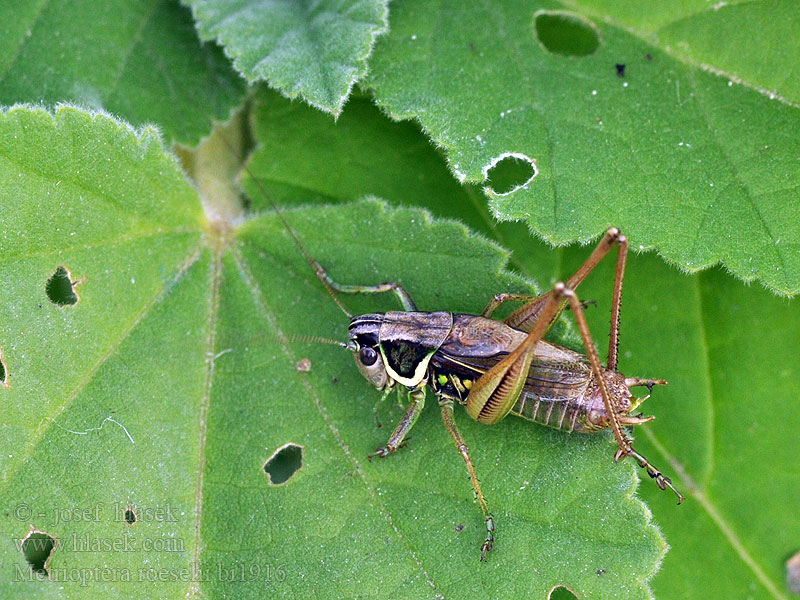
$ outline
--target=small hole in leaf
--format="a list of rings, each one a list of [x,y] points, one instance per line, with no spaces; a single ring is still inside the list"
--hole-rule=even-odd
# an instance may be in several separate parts
[[[576,14],[562,11],[540,11],[535,16],[535,29],[539,42],[551,53],[568,56],[586,56],[595,52],[599,45],[599,36],[594,24],[590,21]]]
[[[537,174],[533,161],[523,155],[515,154],[508,154],[495,161],[486,172],[487,181],[488,185],[495,194],[501,195],[510,193],[528,184]]]
[[[270,485],[279,485],[288,481],[302,467],[303,455],[303,447],[293,443],[288,443],[277,450],[268,460],[264,466],[264,471],[268,474]]]
[[[47,533],[31,529],[28,534],[23,540],[21,546],[21,550],[33,573],[46,576],[48,575],[47,568],[49,560],[56,544],[56,540]]]
[[[7,369],[5,363],[3,359],[2,351],[0,348],[0,386],[8,387],[7,378],[8,377],[7,373]]]
[[[786,580],[788,588],[793,594],[800,595],[800,552],[799,552],[786,561]]]
[[[549,600],[576,600],[577,598],[576,594],[575,594],[565,586],[558,586],[552,590],[549,596]]]
[[[134,508],[129,506],[125,508],[124,515],[124,519],[126,523],[130,526],[135,525],[138,519],[136,512]]]
[[[73,305],[77,303],[78,297],[74,290],[74,285],[69,270],[63,266],[59,266],[51,277],[47,280],[45,289],[49,300],[59,306]]]

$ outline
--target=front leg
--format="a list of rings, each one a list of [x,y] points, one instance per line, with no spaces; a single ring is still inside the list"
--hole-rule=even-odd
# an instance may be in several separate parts
[[[410,404],[385,446],[378,447],[375,452],[369,455],[370,460],[376,456],[383,458],[395,451],[402,445],[406,436],[414,425],[424,407],[425,401],[425,383],[418,388],[408,392]]]

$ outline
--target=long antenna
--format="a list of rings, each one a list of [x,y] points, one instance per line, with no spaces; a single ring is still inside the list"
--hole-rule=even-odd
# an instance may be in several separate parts
[[[252,179],[264,197],[269,203],[280,220],[293,239],[298,248],[303,256],[336,304],[350,320],[353,316],[345,307],[335,294],[335,291],[325,277],[326,274],[324,269],[319,262],[312,258],[293,229],[286,220],[282,212],[277,205],[267,193],[265,189],[258,179],[252,172],[247,165],[244,159],[224,136],[220,132],[219,137],[237,159],[244,170]]]

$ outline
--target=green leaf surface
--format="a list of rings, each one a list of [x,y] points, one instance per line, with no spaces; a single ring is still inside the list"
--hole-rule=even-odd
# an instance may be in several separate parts
[[[219,48],[212,44],[199,44],[189,10],[167,0],[106,0],[99,2],[81,0],[77,2],[0,2],[0,104],[29,103],[51,105],[66,102],[104,109],[137,125],[156,123],[169,139],[194,145],[210,130],[213,121],[227,120],[244,94],[244,84],[231,68]]]
[[[645,480],[639,493],[647,500],[672,547],[652,585],[657,598],[787,598],[782,563],[799,548],[800,526],[791,509],[800,483],[796,462],[800,371],[796,359],[800,337],[800,308],[796,302],[778,298],[757,286],[746,287],[718,268],[687,278],[651,254],[636,254],[629,257],[622,316],[621,370],[626,373],[666,378],[671,384],[655,391],[642,410],[659,418],[638,431],[636,446],[670,475],[689,499],[677,508],[672,497]],[[360,194],[378,194],[401,204],[420,203],[440,215],[455,216],[514,250],[514,267],[543,283],[568,277],[586,256],[589,248],[552,249],[529,238],[518,224],[493,224],[484,218],[476,187],[445,188],[449,179],[444,160],[436,157],[412,123],[392,123],[367,102],[353,101],[336,125],[309,108],[266,94],[260,97],[253,121],[261,146],[249,165],[267,192],[287,203],[298,197],[346,200]],[[596,339],[604,348],[614,264],[609,260],[581,286],[581,297],[598,300],[599,307],[586,311]],[[384,235],[373,234],[376,243],[383,243]],[[260,190],[247,187],[254,196]]]
[[[798,54],[790,52],[777,64],[792,63],[792,70],[774,69],[765,56],[769,42],[739,43],[761,37],[765,17],[728,19],[719,31],[739,29],[735,36],[703,37],[700,19],[651,37],[628,30],[606,3],[591,3],[593,19],[563,11],[563,5],[547,1],[491,4],[405,2],[392,7],[391,33],[377,42],[368,81],[382,107],[397,119],[418,119],[431,138],[445,150],[451,171],[463,182],[484,182],[492,166],[502,158],[517,156],[535,167],[531,179],[520,178],[514,190],[501,195],[487,187],[491,208],[500,219],[525,220],[534,231],[555,244],[590,239],[612,224],[622,227],[637,248],[656,248],[661,255],[691,272],[721,262],[742,280],[758,279],[780,294],[800,292],[800,137],[800,114],[796,106],[760,92],[761,87],[797,71]],[[697,44],[720,49],[710,53],[693,46],[691,63],[667,48],[684,38],[705,39]],[[745,6],[720,9],[718,13],[744,15],[764,14],[771,3],[749,3]],[[736,56],[748,56],[730,79],[696,65],[700,60],[725,71]],[[787,27],[797,20],[798,4],[780,3]],[[753,70],[744,62],[759,63],[758,73],[769,71],[777,75],[747,80]],[[586,55],[586,36],[596,36],[597,50]],[[567,36],[566,44],[548,50],[544,43]],[[686,8],[661,10],[675,17],[692,13]],[[548,28],[556,27],[557,34],[548,39]],[[788,97],[795,82],[785,85]]]
[[[338,116],[354,83],[362,78],[367,70],[367,61],[376,38],[387,30],[387,0],[324,0],[317,2],[294,2],[242,0],[183,0],[193,11],[201,37],[206,40],[214,39],[222,45],[238,71],[249,81],[264,80],[290,98],[300,96],[311,105]]]
[[[320,597],[545,596],[553,586],[565,584],[585,598],[649,598],[648,581],[666,549],[646,507],[632,495],[636,482],[631,463],[613,464],[610,436],[569,436],[513,420],[488,428],[457,415],[498,522],[498,545],[485,565],[478,561],[483,525],[461,459],[432,409],[421,417],[409,448],[385,461],[366,462],[366,455],[386,439],[388,426],[377,430],[371,407],[378,395],[358,374],[348,353],[336,347],[291,341],[293,335],[312,334],[341,339],[347,321],[324,292],[280,221],[268,213],[229,230],[205,221],[199,199],[151,130],[139,134],[107,117],[63,107],[56,115],[17,107],[0,118],[0,155],[3,285],[0,303],[0,347],[6,374],[0,415],[0,564],[3,598],[92,596],[166,598],[190,595],[253,597]],[[454,222],[434,221],[419,209],[395,209],[375,200],[342,206],[293,209],[286,215],[313,255],[323,261],[336,278],[365,284],[394,279],[409,287],[422,307],[476,312],[494,292],[531,290],[526,280],[503,270],[508,254]],[[17,545],[33,529],[58,540],[46,567],[52,579],[32,577]],[[289,442],[302,447],[302,468],[284,485],[270,486],[263,464]],[[79,301],[62,307],[47,300],[46,281],[61,265],[70,273]],[[395,305],[389,298],[346,299],[353,311],[379,310]],[[388,402],[378,413],[387,424],[400,416],[398,406]],[[311,360],[309,373],[294,366],[302,357]]]
[[[735,1],[711,3],[701,0],[652,4],[645,11],[637,0],[575,0],[567,3],[574,9],[612,22],[648,42],[663,48],[681,61],[722,72],[766,93],[777,95],[796,105],[800,102],[800,66],[796,47],[792,43],[800,26],[800,11],[797,3],[790,0]]]

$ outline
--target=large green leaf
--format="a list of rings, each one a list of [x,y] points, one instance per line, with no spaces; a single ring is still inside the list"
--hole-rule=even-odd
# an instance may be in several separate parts
[[[215,39],[222,45],[236,68],[248,81],[265,80],[289,97],[300,96],[312,105],[336,115],[340,113],[354,83],[364,76],[375,38],[387,30],[387,0],[325,0],[314,2],[300,2],[241,0],[182,0],[193,9],[201,37],[206,40]]]
[[[789,507],[800,486],[796,465],[798,418],[796,409],[800,376],[797,361],[800,320],[800,307],[756,287],[746,288],[720,269],[687,278],[649,253],[630,256],[623,309],[621,367],[624,372],[666,378],[671,385],[654,390],[654,397],[642,408],[659,419],[638,431],[638,446],[671,475],[690,499],[677,509],[672,498],[648,483],[642,489],[672,547],[653,583],[657,597],[667,599],[688,597],[785,598],[783,561],[797,550],[800,527]],[[378,194],[400,203],[420,203],[441,215],[456,216],[514,249],[514,266],[543,283],[568,276],[586,256],[588,248],[550,249],[522,234],[516,224],[493,225],[485,220],[473,186],[450,190],[444,160],[436,158],[412,123],[392,123],[368,103],[354,100],[336,125],[307,108],[267,94],[260,97],[254,121],[261,147],[250,165],[270,195],[290,202],[294,196],[344,200],[360,194]],[[600,307],[587,312],[597,341],[603,342],[607,326],[614,261],[607,262],[583,285],[582,296],[599,301]],[[303,140],[324,140],[325,153]]]
[[[0,120],[2,201],[0,251],[6,280],[0,301],[0,339],[4,368],[0,430],[0,557],[3,597],[93,596],[170,598],[196,593],[211,597],[236,596],[269,596],[396,597],[527,594],[543,597],[555,586],[565,584],[587,598],[649,598],[648,581],[666,549],[646,507],[632,495],[636,485],[632,464],[614,465],[610,436],[570,436],[515,421],[488,428],[458,416],[498,522],[498,543],[487,565],[478,561],[483,525],[459,454],[432,409],[418,422],[410,447],[387,461],[367,462],[366,455],[387,438],[369,409],[378,395],[357,373],[347,352],[337,347],[290,341],[299,333],[341,338],[347,322],[321,286],[275,215],[247,219],[241,224],[205,221],[199,200],[151,130],[140,134],[106,117],[63,107],[56,115],[17,107]],[[342,206],[296,209],[285,213],[313,256],[323,260],[335,277],[354,282],[402,281],[423,306],[475,312],[498,290],[531,290],[529,282],[504,270],[507,253],[455,222],[435,221],[419,209],[392,209],[375,200]],[[302,447],[302,469],[282,486],[270,485],[263,465],[279,449],[290,443]],[[46,567],[51,578],[31,576],[19,542],[33,530],[58,541]],[[62,306],[50,301],[46,280],[60,267],[68,271],[78,302]],[[392,306],[391,298],[360,298],[347,304],[359,312]],[[393,403],[379,411],[383,422],[398,419],[400,412]],[[311,372],[299,372],[295,364],[310,358]]]
[[[169,138],[194,145],[208,132],[214,120],[226,120],[244,95],[244,84],[230,68],[220,50],[212,44],[199,44],[189,11],[168,0],[118,0],[63,2],[40,1],[0,2],[0,104],[72,102],[95,108],[103,108],[136,124],[156,123]]]
[[[765,41],[751,46],[739,42],[763,36],[765,17],[748,21],[734,37],[701,37],[702,25],[694,20],[695,29],[672,29],[654,37],[638,35],[610,17],[612,2],[593,3],[594,21],[562,10],[560,3],[519,1],[488,4],[410,1],[392,6],[391,33],[377,42],[368,81],[379,103],[395,118],[417,118],[429,135],[444,148],[452,171],[462,181],[483,182],[493,163],[512,154],[533,163],[516,176],[518,187],[486,188],[492,209],[500,219],[526,220],[534,231],[555,243],[590,239],[612,223],[625,229],[640,248],[657,248],[660,254],[691,272],[720,262],[744,280],[757,278],[781,294],[800,292],[800,137],[800,113],[795,106],[755,90],[797,70],[798,53],[789,51],[779,64],[791,63],[794,71],[775,70],[764,53]],[[668,45],[682,36],[703,45],[726,48],[713,53],[688,51],[698,62],[720,57],[720,69],[743,54],[741,76],[733,79],[715,74],[668,51]],[[721,10],[706,18],[721,23],[727,15],[764,13],[767,3],[749,3],[751,8]],[[789,23],[797,23],[800,10],[798,3],[780,3]],[[748,63],[761,62],[757,74],[769,71],[777,75],[745,81],[752,71]],[[744,17],[726,21],[720,32],[735,28]],[[793,83],[786,83],[786,94],[792,96]]]

